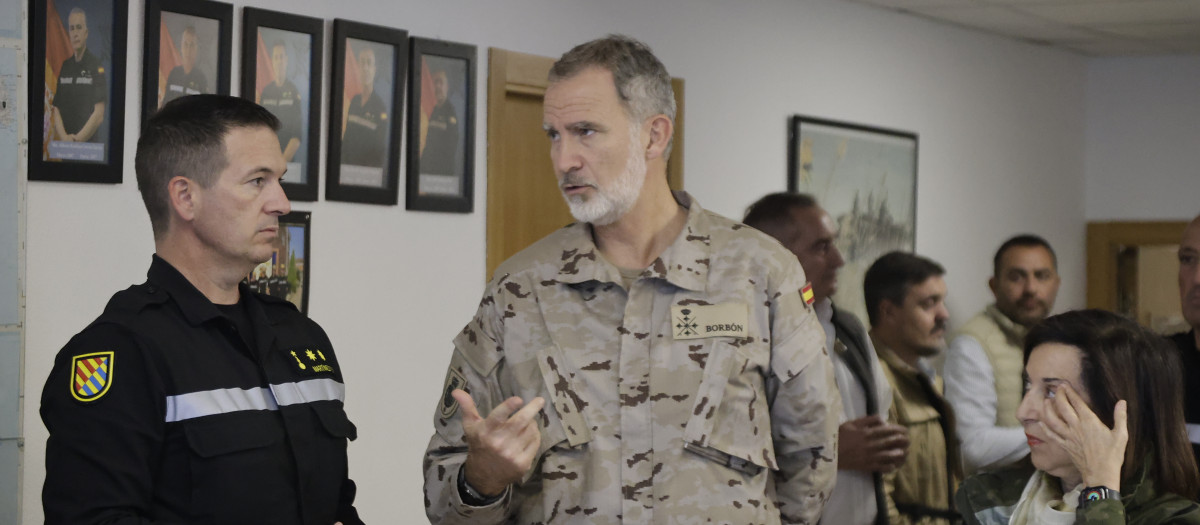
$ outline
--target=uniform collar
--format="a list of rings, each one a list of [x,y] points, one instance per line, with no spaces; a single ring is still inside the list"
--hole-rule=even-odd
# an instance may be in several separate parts
[[[709,218],[697,202],[684,191],[673,192],[676,202],[687,209],[687,221],[683,229],[673,243],[640,274],[638,278],[660,278],[682,289],[701,292],[706,292],[710,260],[711,242]],[[564,245],[561,263],[556,280],[563,283],[575,284],[591,281],[611,282],[618,283],[622,282],[618,268],[603,258],[594,242],[591,224],[575,223],[567,228],[574,230]]]
[[[927,358],[918,358],[917,367],[911,366],[905,361],[889,347],[881,343],[872,333],[871,335],[872,343],[876,349],[879,357],[885,362],[899,375],[914,378],[919,374],[926,376],[926,378],[932,381],[934,379],[936,372],[929,364]]]
[[[152,294],[160,290],[166,293],[178,304],[181,311],[188,322],[193,325],[198,325],[223,315],[216,306],[170,263],[155,254],[152,258],[152,263],[147,273],[147,291]],[[242,299],[249,298],[254,295],[244,283],[239,283],[239,294]],[[258,308],[250,308],[250,312],[256,312]],[[250,301],[246,300],[248,308]]]

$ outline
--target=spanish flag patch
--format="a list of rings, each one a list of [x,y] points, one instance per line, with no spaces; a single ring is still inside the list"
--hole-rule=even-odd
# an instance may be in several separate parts
[[[806,283],[804,287],[801,290],[801,295],[806,304],[811,305],[814,301],[814,297],[813,288],[811,283]]]

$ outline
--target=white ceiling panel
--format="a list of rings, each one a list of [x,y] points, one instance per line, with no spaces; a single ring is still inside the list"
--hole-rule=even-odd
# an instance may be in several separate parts
[[[1025,40],[1030,40],[1093,56],[1200,53],[1200,0],[848,0],[961,26],[980,31]]]

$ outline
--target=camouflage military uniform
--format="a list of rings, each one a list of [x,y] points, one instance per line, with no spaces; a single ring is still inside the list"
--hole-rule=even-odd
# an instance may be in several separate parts
[[[1200,506],[1175,494],[1160,494],[1155,490],[1152,480],[1146,477],[1146,469],[1142,468],[1133,479],[1122,483],[1122,501],[1102,500],[1084,508],[1077,509],[1075,523],[1087,525],[1118,525],[1200,524]],[[1016,465],[992,472],[975,475],[964,481],[956,496],[957,508],[964,514],[964,525],[1007,525],[1026,484],[1035,471],[1027,460]]]
[[[816,523],[836,474],[836,434],[840,404],[821,326],[798,292],[805,279],[795,257],[766,235],[701,209],[683,192],[675,196],[689,210],[687,224],[677,240],[625,290],[618,269],[601,257],[587,224],[575,224],[551,234],[499,267],[474,318],[456,338],[444,395],[424,464],[426,512],[433,523],[558,523],[586,521],[591,524]],[[542,434],[539,456],[530,472],[497,503],[483,507],[464,506],[456,483],[466,452],[458,407],[448,395],[450,388],[465,384],[484,415],[510,395],[548,400],[538,422]]]

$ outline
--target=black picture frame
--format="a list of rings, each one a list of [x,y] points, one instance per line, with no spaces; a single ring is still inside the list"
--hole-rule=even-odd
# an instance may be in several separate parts
[[[894,250],[911,251],[915,250],[919,138],[916,133],[795,114],[788,121],[788,191],[812,194],[839,227],[836,245],[845,260],[841,275],[861,276],[879,256]],[[840,287],[832,298],[839,306],[863,318],[867,315],[861,287]]]
[[[395,205],[398,201],[402,125],[404,112],[403,97],[409,58],[408,31],[335,18],[333,26],[331,93],[326,171],[326,200],[388,205]],[[369,74],[371,88],[365,91],[350,89],[364,84],[364,78],[351,76],[351,71]],[[372,63],[369,70],[363,66],[363,55],[369,51]],[[379,80],[379,75],[388,73],[381,63],[390,68],[390,79]],[[353,90],[358,93],[347,100]]]
[[[143,128],[148,120],[162,105],[176,97],[197,93],[230,95],[231,81],[233,5],[227,3],[208,0],[146,0],[145,17],[141,119]],[[188,37],[185,33],[191,33],[191,43],[200,49],[193,52],[191,73],[187,71],[184,40]],[[173,69],[162,71],[163,63],[176,64]],[[208,75],[214,73],[211,82]],[[165,43],[170,49],[163,49]]]
[[[408,110],[409,120],[407,136],[406,209],[412,210],[471,213],[473,209],[476,72],[476,47],[468,44],[413,37],[410,47]],[[440,138],[430,147],[423,128],[433,127],[437,122],[446,122],[445,129],[438,128]],[[439,104],[435,80],[439,70],[444,72],[445,100]],[[446,154],[448,141],[456,135],[452,154]],[[431,152],[429,158],[423,158],[423,149]]]
[[[308,315],[309,293],[311,286],[311,211],[294,211],[279,217],[279,229],[271,259],[262,263],[253,269],[244,280],[252,290],[292,302],[304,314]]]
[[[295,201],[314,201],[318,199],[320,172],[319,166],[322,69],[324,23],[322,19],[249,7],[243,9],[240,96],[263,105],[281,120],[281,146],[289,165],[283,187],[288,198]],[[274,57],[276,48],[282,49],[284,76],[278,80],[274,78]],[[295,150],[290,144],[290,139],[297,139]],[[298,85],[290,81],[293,76],[301,81]],[[260,86],[269,96],[260,97]],[[292,60],[291,54],[299,55],[301,60]],[[265,63],[259,60],[260,54],[264,56]]]
[[[122,183],[123,173],[128,0],[33,0],[30,6],[31,57],[29,71],[29,180],[95,183]],[[84,44],[81,59],[75,62],[70,27],[71,12],[76,8],[82,9]],[[91,87],[101,83],[106,86],[102,102],[91,102],[92,111],[86,113],[89,102],[100,97]],[[57,140],[86,132],[87,138],[81,141]],[[102,116],[95,125],[89,123],[98,108]],[[69,76],[63,77],[62,68],[71,60]],[[72,87],[66,91],[60,89],[68,85]],[[53,78],[47,78],[48,68]],[[73,134],[68,128],[78,129]]]

